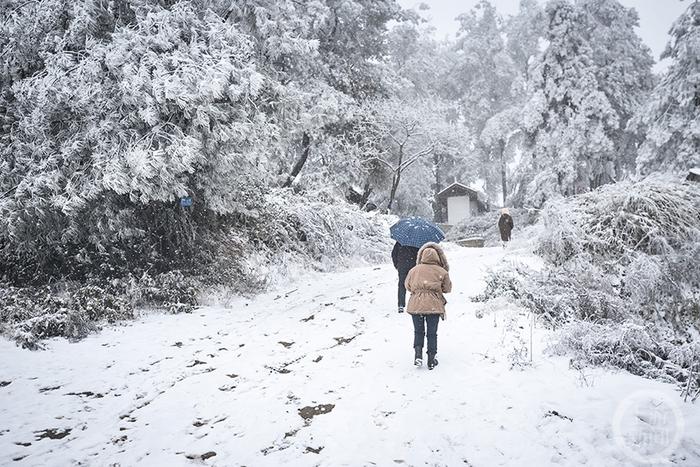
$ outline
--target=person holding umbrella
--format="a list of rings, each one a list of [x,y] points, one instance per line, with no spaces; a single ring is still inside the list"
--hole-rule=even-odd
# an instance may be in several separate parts
[[[398,312],[403,313],[405,309],[406,303],[405,299],[406,295],[405,280],[409,272],[417,263],[417,256],[419,248],[429,242],[440,242],[445,238],[444,234],[438,226],[421,218],[415,217],[401,219],[390,228],[391,238],[396,241],[392,251],[392,261],[394,266],[398,273]]]
[[[406,294],[405,281],[409,272],[416,264],[418,248],[406,245],[407,246],[402,245],[397,241],[394,246],[392,252],[392,261],[394,266],[398,273],[398,313],[404,313],[406,302]]]
[[[396,242],[391,256],[399,275],[399,312],[404,312],[406,288],[411,292],[407,312],[411,314],[414,327],[414,338],[413,345],[415,353],[414,362],[415,366],[422,366],[422,350],[427,330],[428,348],[428,368],[432,370],[437,364],[436,354],[437,350],[437,329],[440,315],[444,319],[446,301],[443,294],[451,291],[451,283],[448,272],[449,266],[443,251],[437,244],[445,238],[444,233],[434,224],[416,217],[403,219],[391,227],[391,236]]]

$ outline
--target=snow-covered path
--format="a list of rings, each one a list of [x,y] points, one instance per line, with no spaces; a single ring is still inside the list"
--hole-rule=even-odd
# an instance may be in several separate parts
[[[625,435],[629,446],[637,437],[653,448],[659,435],[681,434],[672,453],[661,453],[679,465],[700,466],[700,412],[696,406],[682,403],[672,386],[606,370],[571,370],[565,358],[543,357],[541,351],[545,330],[535,330],[535,365],[512,369],[513,350],[527,345],[530,333],[526,317],[505,309],[477,318],[468,297],[482,290],[484,269],[515,254],[497,249],[448,249],[455,288],[449,299],[447,320],[439,323],[439,367],[432,371],[412,367],[412,327],[409,317],[395,312],[395,273],[389,264],[333,274],[312,274],[281,292],[238,301],[226,308],[205,308],[177,316],[154,314],[123,326],[111,327],[76,344],[54,339],[46,351],[27,352],[2,339],[0,345],[0,465],[248,465],[474,465],[635,465],[636,451],[615,440],[615,435]],[[646,424],[615,424],[615,418],[626,405]],[[670,418],[658,417],[658,399],[679,410]]]

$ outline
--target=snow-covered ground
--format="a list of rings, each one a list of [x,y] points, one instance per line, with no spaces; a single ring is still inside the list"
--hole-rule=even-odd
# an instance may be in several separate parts
[[[528,366],[529,320],[515,310],[491,308],[480,319],[468,297],[481,291],[483,274],[490,264],[518,259],[518,251],[497,249],[460,249],[451,245],[447,251],[451,262],[454,291],[448,298],[448,317],[439,327],[439,366],[432,371],[412,367],[412,327],[409,316],[395,313],[396,277],[391,265],[361,268],[341,273],[308,275],[279,292],[177,316],[152,314],[122,326],[112,327],[75,344],[59,339],[49,342],[47,351],[28,352],[3,339],[0,345],[0,465],[128,465],[169,466],[199,464],[227,466],[325,465],[587,465],[594,466],[641,465],[645,462],[700,466],[700,411],[697,405],[684,404],[673,386],[642,379],[623,372],[570,368],[568,359],[543,355],[548,331],[534,329],[534,363]]]

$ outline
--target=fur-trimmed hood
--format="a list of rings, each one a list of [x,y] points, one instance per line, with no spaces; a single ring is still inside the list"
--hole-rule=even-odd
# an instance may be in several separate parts
[[[432,242],[428,242],[419,249],[417,256],[416,264],[436,264],[449,272],[449,265],[443,250],[437,243]],[[425,252],[425,258],[423,257]],[[425,251],[430,250],[432,251]]]

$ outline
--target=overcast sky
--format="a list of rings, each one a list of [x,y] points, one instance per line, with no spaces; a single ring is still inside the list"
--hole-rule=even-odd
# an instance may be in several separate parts
[[[625,6],[635,8],[640,15],[640,26],[637,32],[651,49],[654,59],[658,61],[660,55],[669,39],[668,32],[672,24],[685,10],[692,0],[618,0]],[[435,28],[437,36],[442,37],[446,36],[453,37],[459,27],[455,19],[459,14],[468,11],[476,4],[478,0],[398,0],[401,5],[408,8],[412,8],[422,3],[429,5],[431,9],[426,12]],[[519,0],[490,0],[504,16],[517,13]],[[668,64],[662,63],[656,65],[656,71],[664,69]],[[541,0],[541,4],[546,2]]]

